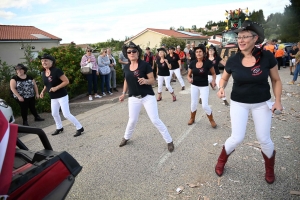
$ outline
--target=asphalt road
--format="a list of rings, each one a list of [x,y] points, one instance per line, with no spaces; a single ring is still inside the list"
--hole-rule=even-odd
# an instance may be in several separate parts
[[[83,167],[82,171],[77,177],[67,199],[132,199],[136,200],[145,199],[196,199],[300,199],[300,195],[292,195],[290,191],[300,191],[300,109],[299,104],[300,98],[300,86],[285,84],[293,78],[289,75],[288,68],[279,70],[283,85],[282,103],[285,109],[282,115],[274,115],[272,124],[271,135],[277,152],[275,168],[276,180],[273,184],[267,184],[263,177],[265,173],[263,159],[255,135],[253,122],[250,114],[246,137],[243,142],[229,158],[223,175],[220,179],[213,171],[222,146],[231,133],[230,124],[229,110],[216,95],[216,91],[210,90],[210,97],[209,101],[218,127],[213,129],[199,103],[196,118],[196,123],[190,126],[186,125],[190,116],[190,84],[186,83],[186,91],[180,91],[180,85],[178,81],[172,84],[178,99],[175,103],[168,92],[163,91],[163,100],[158,103],[160,118],[167,126],[175,144],[175,150],[172,154],[167,151],[167,146],[162,137],[150,121],[144,109],[142,110],[132,138],[127,145],[121,148],[118,146],[124,133],[128,118],[128,104],[126,99],[123,103],[117,102],[118,94],[91,102],[85,101],[86,97],[71,103],[71,112],[78,118],[85,128],[85,133],[81,136],[74,139],[75,128],[67,121],[63,122],[65,130],[62,134],[55,136],[50,135],[55,129],[54,122],[49,113],[43,113],[42,116],[47,118],[45,122],[31,124],[41,127],[46,132],[55,151],[66,151],[73,155]],[[42,149],[42,145],[36,137],[28,135],[20,138],[30,149],[37,150]],[[226,89],[229,98],[232,83],[231,79]],[[176,190],[181,185],[183,189],[179,195]]]

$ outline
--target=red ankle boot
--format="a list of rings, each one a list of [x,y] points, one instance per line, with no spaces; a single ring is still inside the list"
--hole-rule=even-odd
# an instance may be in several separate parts
[[[224,169],[224,167],[226,163],[228,158],[234,150],[233,150],[228,156],[225,150],[225,146],[223,146],[221,153],[218,159],[218,161],[215,167],[215,171],[218,176],[222,176]]]
[[[272,184],[275,180],[274,168],[275,162],[275,156],[276,152],[275,149],[271,158],[269,158],[262,152],[263,157],[265,161],[265,179],[267,183]]]

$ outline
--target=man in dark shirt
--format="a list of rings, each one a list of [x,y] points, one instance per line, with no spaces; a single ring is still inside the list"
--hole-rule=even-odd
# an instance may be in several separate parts
[[[195,45],[193,42],[191,45],[191,49],[189,50],[190,58],[190,62],[191,62],[196,59],[194,49]]]
[[[290,50],[290,55],[289,53],[290,57],[290,75],[293,75],[293,70],[294,72],[293,68],[293,66],[295,70],[295,56],[299,50],[296,45],[293,45],[292,50]]]

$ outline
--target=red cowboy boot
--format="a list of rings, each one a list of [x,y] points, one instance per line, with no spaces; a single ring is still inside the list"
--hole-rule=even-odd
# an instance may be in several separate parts
[[[215,167],[215,171],[218,176],[222,176],[224,169],[224,167],[226,163],[228,158],[234,150],[228,155],[227,154],[225,148],[225,146],[223,146],[221,153],[218,159],[218,161]]]
[[[272,184],[275,180],[274,168],[275,162],[275,156],[276,152],[275,149],[271,158],[269,158],[262,152],[263,157],[265,161],[265,179],[267,183]]]

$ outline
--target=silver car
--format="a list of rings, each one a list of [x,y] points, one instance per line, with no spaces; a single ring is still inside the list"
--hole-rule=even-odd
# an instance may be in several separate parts
[[[4,101],[6,100],[0,99],[0,109],[9,123],[11,123],[15,122],[15,117],[14,119],[12,108]]]

